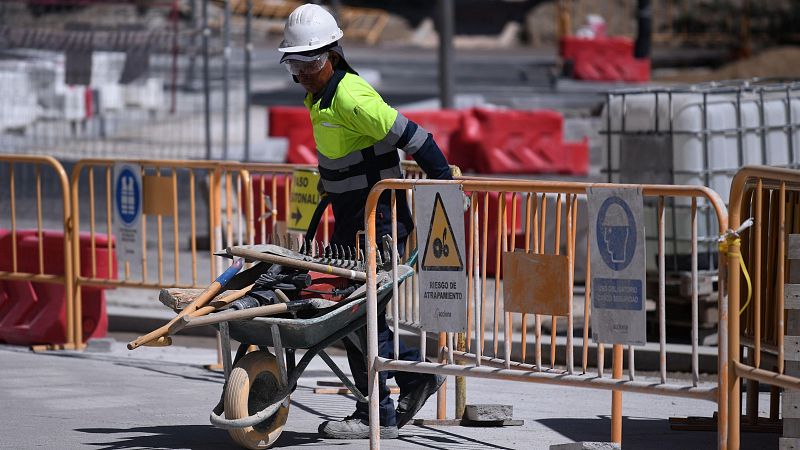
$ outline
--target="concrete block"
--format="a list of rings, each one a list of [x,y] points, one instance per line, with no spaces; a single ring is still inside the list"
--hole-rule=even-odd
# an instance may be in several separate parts
[[[785,365],[784,372],[787,375],[796,376],[800,376],[800,362],[796,361],[785,361]]]
[[[782,437],[789,438],[796,438],[800,439],[800,419],[796,418],[788,417],[783,416],[782,419],[782,428],[783,430]]]
[[[558,444],[554,444],[549,447],[550,450],[621,450],[620,444],[612,442],[574,442],[576,443]]]
[[[800,309],[800,284],[792,283],[788,283],[784,285],[784,305],[785,309],[790,310],[796,310]]]
[[[785,361],[800,361],[800,336],[784,336],[784,343]]]
[[[785,335],[790,336],[800,336],[800,310],[796,309],[786,309]]]
[[[478,405],[466,405],[465,414],[465,418],[470,421],[480,422],[489,421],[501,421],[513,419],[513,405],[487,404],[480,404]]]
[[[800,234],[790,234],[788,237],[788,245],[787,258],[791,260],[796,260],[800,259]]]
[[[800,419],[783,418],[783,436],[789,438],[800,438]]]
[[[782,416],[784,419],[789,418],[800,419],[800,392],[794,391],[784,391],[782,394],[782,400],[781,404],[782,412]]]
[[[85,350],[86,352],[107,353],[111,352],[113,345],[115,341],[113,338],[94,338],[87,341]]]
[[[779,440],[779,450],[800,450],[800,438],[792,438],[780,437]]]

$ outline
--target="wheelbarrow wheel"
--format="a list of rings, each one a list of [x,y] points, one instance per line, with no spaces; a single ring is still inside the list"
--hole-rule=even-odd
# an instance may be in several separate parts
[[[279,378],[280,374],[275,356],[266,351],[257,351],[246,354],[232,369],[224,394],[224,410],[226,419],[239,419],[255,414],[279,400],[280,388]],[[281,406],[275,414],[255,426],[228,430],[230,435],[235,442],[241,446],[250,449],[262,449],[270,447],[279,437],[288,417],[289,405],[288,400],[285,406]]]

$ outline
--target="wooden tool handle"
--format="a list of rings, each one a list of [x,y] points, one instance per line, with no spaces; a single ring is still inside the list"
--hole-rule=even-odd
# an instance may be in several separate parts
[[[191,328],[219,323],[229,321],[250,319],[258,317],[280,314],[295,309],[301,305],[292,305],[299,302],[293,302],[289,303],[282,303],[251,308],[243,309],[245,310],[227,311],[195,318],[191,317],[183,318],[182,321],[187,323],[182,328]]]
[[[206,305],[237,272],[243,267],[244,259],[236,259],[226,271],[222,274],[204,291],[191,303],[184,308],[177,316],[164,325],[128,343],[127,348],[132,350],[164,335],[168,332],[170,326],[182,317],[190,314]]]
[[[175,334],[185,327],[189,318],[200,317],[208,314],[244,296],[251,290],[254,285],[252,284],[239,290],[233,291],[226,295],[218,299],[214,300],[210,304],[199,309],[188,315],[181,316],[168,327],[168,334],[170,335]]]

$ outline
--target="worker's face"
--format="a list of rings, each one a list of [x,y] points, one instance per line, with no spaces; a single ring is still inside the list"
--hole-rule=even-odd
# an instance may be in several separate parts
[[[306,91],[312,94],[316,94],[322,91],[333,74],[333,65],[328,53],[320,55],[317,59],[310,61],[288,61],[285,63],[290,73],[296,77],[298,81]]]

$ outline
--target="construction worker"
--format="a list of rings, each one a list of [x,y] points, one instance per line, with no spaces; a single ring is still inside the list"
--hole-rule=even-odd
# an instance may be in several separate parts
[[[317,151],[322,191],[330,198],[336,225],[330,242],[340,245],[354,246],[357,232],[363,230],[365,205],[369,191],[381,179],[402,178],[398,148],[411,155],[431,179],[453,179],[449,166],[431,134],[385,103],[380,96],[347,62],[338,41],[343,35],[334,18],[326,9],[314,4],[305,4],[294,10],[285,22],[284,39],[278,48],[283,55],[280,61],[307,92],[304,102],[310,114]],[[410,421],[430,396],[438,390],[444,381],[444,377],[410,372],[380,372],[379,382],[381,438],[394,438],[398,436],[398,429]],[[326,421],[320,425],[319,432],[325,437],[346,439],[369,438],[368,404],[357,403],[356,412],[340,421]],[[359,349],[345,339],[349,363],[356,386],[364,395],[368,395],[368,379],[365,354],[367,348]],[[397,229],[399,250],[414,226],[404,192],[397,194]],[[390,192],[386,191],[380,198],[376,215],[376,238],[391,233],[391,215]],[[393,357],[393,333],[386,321],[385,312],[378,315],[378,341],[380,357]],[[387,377],[393,375],[401,390],[396,411],[386,383]],[[420,361],[419,349],[406,348],[401,342],[399,359]]]

